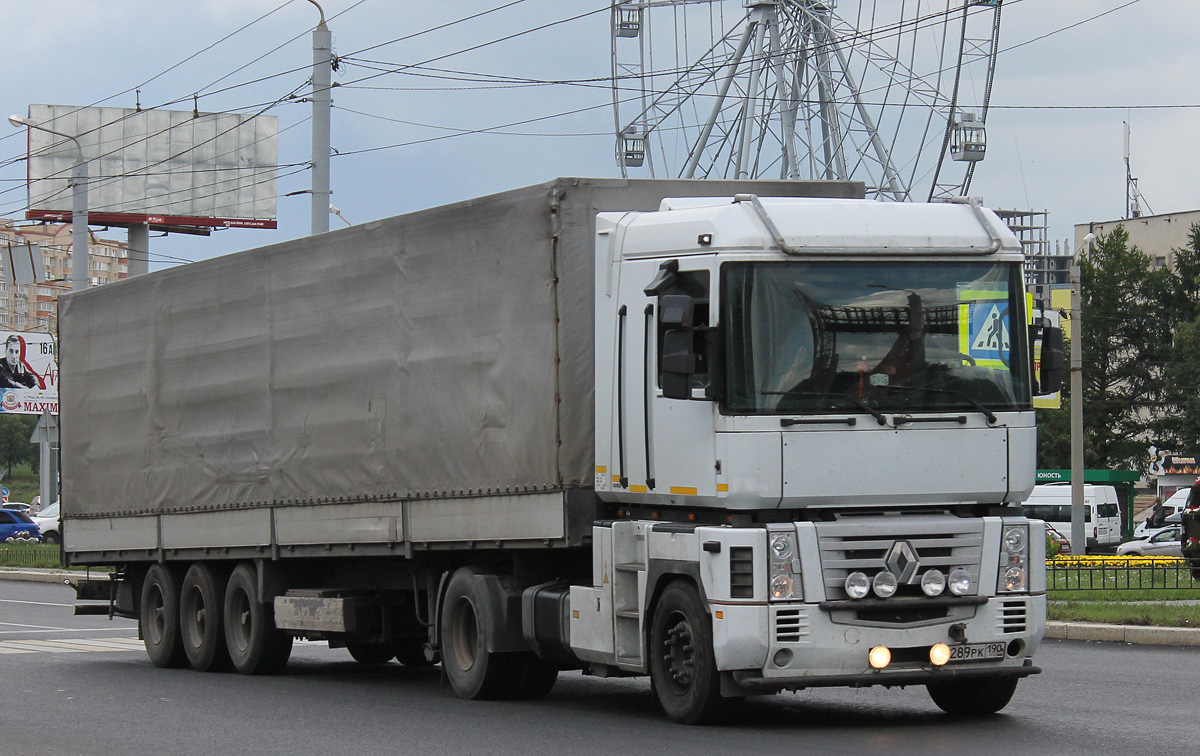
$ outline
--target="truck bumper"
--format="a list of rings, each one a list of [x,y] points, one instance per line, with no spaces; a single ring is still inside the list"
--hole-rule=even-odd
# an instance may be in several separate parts
[[[938,608],[930,613],[946,615],[888,622],[854,610],[850,602],[808,603],[784,603],[739,607],[721,606],[721,619],[714,620],[717,666],[726,674],[726,695],[812,687],[928,684],[973,678],[1009,676],[1023,677],[1041,672],[1031,659],[1042,639],[1045,625],[1045,596],[1022,595],[984,598]],[[940,668],[929,661],[929,650],[936,643],[1003,650],[1003,656],[950,662]],[[887,646],[893,659],[884,669],[873,669],[868,662],[869,651],[876,646]],[[747,637],[758,628],[757,643]]]

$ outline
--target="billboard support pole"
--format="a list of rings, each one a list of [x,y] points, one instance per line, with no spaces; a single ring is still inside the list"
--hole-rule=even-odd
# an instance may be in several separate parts
[[[127,272],[129,277],[148,273],[149,241],[149,224],[137,224],[128,226],[127,233]]]
[[[87,288],[89,277],[89,261],[88,244],[89,240],[88,219],[88,163],[83,157],[81,145],[76,140],[76,145],[79,151],[79,157],[73,169],[72,249],[71,254],[72,269],[71,284],[71,291],[79,291]]]
[[[312,81],[313,85],[312,151],[311,234],[314,235],[328,231],[331,199],[330,182],[330,127],[332,100],[331,95],[332,52],[331,33],[326,25],[323,10],[315,0],[310,0],[321,12],[321,20],[314,30],[312,39],[313,53]]]

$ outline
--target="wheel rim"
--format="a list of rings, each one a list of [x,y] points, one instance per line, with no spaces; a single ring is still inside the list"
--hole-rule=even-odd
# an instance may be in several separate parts
[[[165,625],[166,621],[165,612],[165,601],[160,587],[156,584],[151,586],[149,604],[148,628],[151,642],[155,645],[161,645],[165,636]]]
[[[661,651],[665,670],[672,686],[678,691],[684,690],[691,685],[694,678],[695,666],[695,650],[693,642],[693,629],[687,617],[680,612],[674,612],[667,618]]]
[[[474,666],[477,657],[479,636],[477,616],[472,603],[465,597],[461,597],[456,601],[451,617],[451,646],[453,650],[456,665],[463,671],[468,671]]]
[[[233,644],[239,652],[244,652],[250,645],[252,629],[252,616],[249,598],[244,589],[236,588],[233,593],[231,604],[231,620],[230,625]]]
[[[184,631],[189,644],[192,648],[199,647],[203,643],[206,621],[206,610],[203,594],[198,586],[191,586],[184,596],[184,615],[186,619]]]

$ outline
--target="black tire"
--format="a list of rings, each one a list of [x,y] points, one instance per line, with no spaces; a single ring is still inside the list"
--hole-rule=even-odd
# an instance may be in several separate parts
[[[368,665],[381,665],[390,661],[394,656],[394,652],[391,646],[385,643],[365,643],[349,642],[346,646],[347,650],[357,663]]]
[[[179,625],[182,642],[188,661],[196,671],[225,671],[232,667],[225,636],[223,617],[225,580],[211,565],[199,562],[193,564],[185,575],[180,593]]]
[[[550,693],[557,681],[559,670],[556,666],[533,654],[519,654],[521,658],[516,680],[510,692],[510,697],[519,700],[534,700],[543,698]]]
[[[251,563],[243,562],[234,569],[226,587],[223,608],[225,638],[233,666],[239,673],[252,675],[273,674],[284,668],[290,655],[293,640],[292,636],[275,628],[270,608],[261,602],[258,595],[256,569]]]
[[[140,601],[139,624],[148,656],[156,666],[164,668],[182,667],[188,663],[179,630],[179,578],[174,570],[165,565],[155,564],[150,567],[143,581]]]
[[[391,649],[397,661],[407,667],[416,668],[427,668],[437,663],[427,658],[424,650],[425,642],[424,638],[407,638],[401,637],[394,642]]]
[[[650,672],[655,693],[665,713],[673,720],[688,724],[704,724],[720,721],[733,706],[733,701],[720,695],[720,680],[713,650],[711,620],[693,584],[685,581],[674,581],[664,589],[654,610],[649,649]]]
[[[442,667],[456,694],[461,698],[472,700],[501,698],[509,695],[518,681],[519,665],[522,659],[520,653],[494,653],[487,650],[486,628],[480,618],[480,609],[486,605],[487,597],[477,590],[476,569],[464,567],[457,570],[449,581],[442,606],[440,623]]]
[[[43,542],[47,544],[57,544],[61,541],[60,537],[58,533],[54,531],[49,531],[43,535]]]
[[[1018,677],[984,678],[928,685],[927,690],[934,703],[946,713],[955,717],[978,717],[993,714],[1001,710],[1009,703],[1016,689]]]

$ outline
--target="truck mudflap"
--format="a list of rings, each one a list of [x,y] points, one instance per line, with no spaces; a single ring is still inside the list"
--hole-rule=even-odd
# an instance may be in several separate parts
[[[756,694],[820,687],[853,687],[925,685],[967,680],[993,678],[1025,677],[1041,673],[1041,668],[1033,665],[1031,660],[1026,660],[1021,666],[1006,666],[978,667],[947,666],[917,670],[867,672],[862,674],[800,676],[780,678],[768,678],[754,670],[741,670],[722,674],[722,694],[728,696]]]

